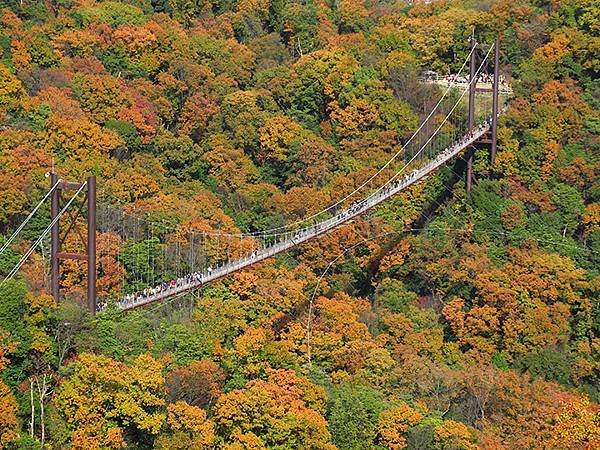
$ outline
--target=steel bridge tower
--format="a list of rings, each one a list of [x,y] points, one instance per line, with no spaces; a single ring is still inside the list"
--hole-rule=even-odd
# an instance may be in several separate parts
[[[471,189],[474,181],[473,167],[474,153],[479,148],[490,148],[490,162],[493,164],[495,160],[497,148],[497,131],[499,108],[499,94],[500,88],[499,65],[499,58],[500,54],[499,39],[494,42],[494,71],[492,87],[492,117],[491,130],[474,143],[467,151],[466,156],[467,161],[466,178],[466,189],[468,193]],[[476,86],[477,82],[472,82],[469,88],[468,115],[468,124],[469,130],[473,130],[475,123],[475,106]],[[471,47],[472,51],[470,61],[470,71],[469,80],[473,80],[476,74],[477,56],[476,48],[479,44],[472,35],[471,40]]]
[[[58,173],[52,172],[50,176],[51,186],[58,184],[51,197],[51,221],[58,217],[62,201],[62,191],[77,191],[83,187],[85,195],[76,212],[66,211],[69,221],[65,230],[62,234],[59,219],[51,229],[51,289],[52,295],[56,302],[60,302],[60,260],[65,259],[72,259],[86,261],[87,265],[87,307],[92,314],[96,313],[97,277],[96,244],[96,176],[88,177],[86,183],[59,181]],[[74,229],[85,249],[85,253],[62,252],[62,246],[67,236]],[[77,224],[77,219],[83,216],[83,209],[87,204],[87,239]]]

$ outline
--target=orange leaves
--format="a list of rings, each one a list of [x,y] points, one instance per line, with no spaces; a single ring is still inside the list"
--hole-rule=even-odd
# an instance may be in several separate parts
[[[585,271],[577,267],[574,261],[570,258],[555,253],[549,254],[539,251],[530,251],[523,249],[512,249],[510,261],[505,270],[513,276],[511,281],[515,287],[526,289],[533,298],[538,298],[547,303],[551,303],[555,301],[561,301],[572,304],[582,301],[578,290],[585,285]]]
[[[340,24],[344,29],[358,31],[364,26],[363,21],[368,16],[368,12],[366,8],[363,0],[341,0],[339,4]]]
[[[205,438],[207,442],[203,443],[208,446],[212,441],[213,435],[212,428],[209,423],[206,423],[206,414],[203,409],[189,405],[183,401],[179,401],[169,405],[168,410],[167,422],[170,427],[175,430],[188,430],[194,433],[200,433],[205,434]]]
[[[314,274],[309,267],[301,264],[297,266],[292,270],[285,267],[273,267],[270,265],[266,264],[261,266],[256,270],[257,279],[255,283],[256,293],[259,301],[266,303],[271,311],[280,311],[287,313],[300,310],[305,307],[308,300],[306,291],[307,286],[315,280]]]
[[[80,119],[84,117],[84,114],[78,102],[74,100],[72,91],[67,88],[59,88],[52,86],[41,89],[37,96],[31,98],[31,103],[35,108],[41,104],[48,104],[53,113],[65,118]]]
[[[288,190],[285,194],[279,193],[273,195],[271,202],[288,217],[291,221],[300,220],[322,210],[326,205],[328,199],[323,194],[323,193],[312,187],[302,186],[304,187],[294,187]]]
[[[354,99],[349,105],[344,108],[340,107],[339,103],[335,101],[330,104],[331,114],[331,118],[336,124],[336,132],[344,139],[351,139],[359,137],[363,133],[370,128],[379,124],[380,120],[378,107],[366,99]]]
[[[108,298],[121,292],[122,282],[125,273],[125,269],[118,260],[121,251],[122,241],[119,235],[111,233],[101,233],[97,236],[98,274],[98,296],[101,298]]]
[[[293,165],[294,170],[290,177],[290,184],[309,185],[315,187],[321,187],[329,179],[334,163],[335,151],[334,147],[321,138],[307,136],[300,139],[300,146],[294,158]]]
[[[98,158],[103,158],[102,164],[107,164],[106,159],[109,153],[121,144],[121,140],[115,133],[104,130],[98,125],[91,122],[84,118],[76,119],[53,115],[48,118],[46,125],[46,129],[43,135],[45,142],[45,148],[54,152],[64,158],[83,163],[82,169],[91,167],[100,162]]]
[[[270,0],[240,0],[237,4],[236,8],[238,12],[246,16],[250,16],[251,17],[255,16],[263,20],[267,19],[270,4]]]
[[[466,351],[470,349],[480,354],[490,355],[497,351],[506,351],[509,358],[552,345],[558,345],[567,341],[569,334],[569,320],[576,314],[589,314],[591,304],[584,294],[587,284],[584,271],[570,258],[554,253],[547,253],[534,248],[526,249],[508,248],[508,261],[501,267],[494,265],[486,254],[482,254],[475,246],[464,246],[470,256],[461,258],[455,268],[448,264],[441,268],[452,280],[467,284],[476,290],[467,309],[463,300],[456,298],[446,303],[443,313],[458,341]]]
[[[350,373],[354,373],[364,366],[366,359],[372,350],[379,346],[370,340],[370,334],[366,325],[358,320],[360,314],[369,308],[368,303],[361,300],[354,300],[345,294],[339,293],[331,300],[324,297],[318,298],[315,307],[315,313],[311,333],[312,348],[311,352],[316,360],[326,361],[331,364],[332,370],[344,370]]]
[[[138,57],[145,51],[153,49],[157,43],[157,37],[149,28],[146,23],[146,26],[126,25],[121,26],[114,31],[113,36],[115,42],[123,43],[129,54],[134,57]],[[160,28],[158,25],[158,29],[160,32]]]
[[[11,58],[14,66],[18,73],[28,73],[31,69],[31,58],[25,46],[22,42],[15,40],[11,41]]]
[[[383,412],[379,417],[377,432],[379,441],[392,450],[400,450],[406,448],[406,440],[405,436],[408,429],[412,426],[420,422],[423,416],[417,411],[405,404],[401,404]]]
[[[462,423],[451,420],[448,420],[443,422],[440,426],[436,427],[434,433],[436,444],[438,444],[440,448],[459,448],[462,450],[478,450],[480,447],[476,445],[476,434],[474,430]]]
[[[110,27],[104,24],[104,26],[97,26],[84,29],[77,29],[69,28],[62,30],[62,32],[53,38],[52,43],[57,52],[63,57],[72,56],[91,56],[96,48],[101,47],[105,47],[110,44]]]
[[[389,76],[397,71],[401,70],[405,70],[415,65],[415,59],[413,55],[405,51],[398,50],[394,50],[389,53],[386,57],[380,64],[380,70],[383,75]]]
[[[245,271],[241,272],[236,272],[233,276],[234,281],[230,287],[231,290],[243,299],[249,298],[254,291],[258,277],[258,276],[250,272]]]
[[[471,391],[478,399],[487,401],[484,410],[488,411],[486,418],[492,423],[481,422],[485,427],[502,436],[503,444],[508,448],[537,448],[550,442],[553,434],[553,422],[560,412],[563,400],[568,402],[574,399],[573,395],[567,393],[554,383],[550,383],[539,380],[531,381],[528,376],[523,377],[512,371],[505,372],[497,371],[486,374],[478,369],[472,371],[470,379]],[[558,446],[562,449],[567,447]]]
[[[335,448],[330,442],[330,435],[327,429],[327,423],[321,414],[314,409],[323,404],[324,391],[305,380],[296,376],[293,371],[279,370],[270,372],[267,380],[252,380],[242,389],[232,391],[222,396],[217,403],[215,410],[215,420],[220,434],[225,440],[226,448],[237,448],[230,446],[243,435],[243,441],[254,442],[250,448],[278,447],[287,448],[312,448],[330,450]]]
[[[502,225],[508,230],[512,230],[525,223],[525,213],[522,206],[517,203],[511,203],[502,211],[501,216]]]
[[[379,269],[381,272],[385,272],[394,266],[398,266],[404,264],[406,258],[409,254],[411,247],[410,243],[407,239],[402,239],[397,242],[385,255],[380,262]]]
[[[588,234],[590,234],[599,230],[600,230],[600,203],[596,202],[597,203],[592,203],[587,206],[582,218],[582,222],[585,229]]]
[[[600,171],[600,164],[586,161],[583,157],[575,157],[570,165],[560,168],[558,175],[560,180],[582,191],[590,188],[598,180]]]
[[[546,144],[545,149],[545,153],[543,162],[540,168],[540,173],[542,181],[547,181],[551,177],[553,169],[553,165],[555,161],[558,156],[561,149],[559,144],[555,141],[551,141]]]
[[[115,118],[121,109],[126,108],[132,104],[132,100],[128,91],[124,89],[124,83],[120,80],[109,75],[77,75],[74,81],[76,95],[81,104],[82,108],[92,120],[98,123],[104,123],[109,120]]]
[[[242,335],[235,338],[233,348],[228,355],[228,359],[231,363],[230,366],[236,367],[238,371],[242,373],[248,378],[256,378],[271,370],[271,367],[286,366],[293,362],[292,355],[288,352],[287,343],[275,340],[274,332],[265,326],[259,327],[247,327]]]
[[[496,350],[496,344],[500,338],[499,333],[499,326],[497,312],[493,307],[486,305],[479,307],[474,307],[466,312],[463,311],[464,305],[464,300],[456,298],[449,302],[444,306],[443,313],[445,319],[449,322],[453,332],[457,337],[460,344],[481,353],[491,356]]]
[[[550,442],[553,448],[579,448],[592,450],[596,448],[600,447],[600,408],[596,405],[590,405],[588,398],[578,398],[564,403],[559,413],[556,418],[556,424],[552,430],[552,439]]]
[[[135,155],[129,165],[124,164],[119,167],[114,167],[115,171],[114,176],[107,180],[106,182],[113,196],[127,203],[131,202],[140,204],[142,200],[154,201],[163,197],[160,187],[156,179],[160,176],[162,169],[158,160],[147,155]],[[155,167],[159,170],[153,171]]]
[[[0,371],[4,369],[7,365],[9,361],[8,356],[11,353],[16,350],[18,343],[13,341],[9,340],[9,333],[0,328]]]
[[[188,404],[182,401],[168,405],[167,424],[170,432],[163,432],[156,442],[156,448],[164,450],[189,449],[207,450],[213,448],[213,444],[215,437],[213,422],[207,418],[206,412],[202,409]]]
[[[17,214],[22,211],[27,202],[27,198],[23,192],[14,187],[15,182],[14,173],[10,174],[0,170],[0,223],[6,222],[11,215]]]
[[[541,113],[547,113],[546,118],[550,119],[554,118],[560,114],[560,118],[565,119],[573,125],[581,125],[581,115],[590,112],[590,107],[581,98],[581,88],[572,80],[561,81],[557,80],[551,80],[546,83],[540,91],[531,96]]]
[[[571,40],[568,35],[562,34],[558,34],[554,36],[553,40],[542,47],[538,48],[534,53],[534,58],[538,57],[542,57],[552,62],[557,62],[570,51],[570,46]]]
[[[525,186],[524,184],[517,182],[511,182],[511,198],[522,202],[526,204],[532,204],[539,208],[544,212],[554,211],[557,208],[551,200],[551,192],[544,189],[541,183],[534,183],[530,186]]]
[[[219,112],[219,107],[216,101],[210,97],[200,92],[191,96],[187,99],[181,112],[180,121],[180,132],[186,134],[191,137],[197,142],[205,132],[207,125],[212,118]]]
[[[140,136],[140,140],[142,144],[149,144],[151,140],[156,134],[159,126],[154,106],[144,97],[140,95],[135,95],[131,106],[120,110],[116,117],[117,119],[128,122],[134,125]],[[135,148],[128,149],[132,152]]]
[[[248,191],[253,189],[251,183],[255,181],[260,177],[257,169],[249,157],[241,149],[234,147],[225,135],[212,135],[209,140],[210,148],[202,157],[210,164],[209,174],[218,180],[219,185],[230,190],[237,190],[244,189]],[[271,189],[270,185],[262,184],[269,189]]]
[[[0,379],[0,449],[4,449],[8,443],[19,436],[19,425],[16,414],[18,410],[18,405],[9,387]],[[0,345],[0,360],[2,350]]]
[[[235,353],[242,358],[248,358],[257,354],[260,349],[264,346],[269,338],[267,330],[262,327],[256,328],[250,327],[245,330],[245,332],[234,340],[234,345]]]

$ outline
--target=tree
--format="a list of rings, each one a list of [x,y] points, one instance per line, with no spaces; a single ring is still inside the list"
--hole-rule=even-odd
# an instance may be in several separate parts
[[[25,93],[21,83],[18,78],[14,76],[6,66],[0,64],[0,118],[8,112],[15,112],[20,105],[20,101],[24,97]]]
[[[377,438],[379,443],[392,450],[398,450],[406,447],[406,433],[409,428],[419,423],[422,418],[422,414],[405,404],[400,404],[381,413],[378,423],[377,432]]]
[[[368,15],[368,12],[363,1],[341,0],[339,3],[340,29],[343,32],[356,32],[365,28],[365,20]]]
[[[319,47],[320,42],[317,28],[318,20],[317,9],[313,2],[303,2],[293,1],[291,2],[286,2],[282,9],[281,16],[275,20],[281,23],[281,33],[284,41],[291,50],[293,55],[302,56],[311,52]]]
[[[556,424],[552,431],[552,439],[550,442],[553,448],[594,448],[600,444],[600,430],[598,424],[600,417],[600,412],[597,406],[591,405],[588,399],[582,398],[565,403],[559,413],[556,419]]]
[[[451,420],[446,420],[439,426],[434,429],[434,447],[432,448],[443,450],[457,449],[464,450],[476,450],[479,448],[476,444],[476,435],[474,431],[462,423]]]
[[[216,180],[221,188],[232,191],[234,190],[239,191],[244,188],[247,190],[252,188],[247,185],[259,180],[259,172],[249,156],[245,155],[243,150],[235,147],[231,141],[227,136],[220,134],[210,136],[209,143],[211,149],[205,153],[202,157],[209,165],[208,174]]]
[[[131,425],[142,434],[157,435],[166,416],[162,409],[165,404],[163,395],[164,381],[161,373],[162,364],[148,355],[139,355],[129,367],[104,356],[82,353],[71,368],[72,374],[62,382],[57,391],[56,405],[65,418],[71,431],[72,444],[74,448],[98,448],[102,447],[119,448],[124,444],[123,430]],[[94,394],[90,397],[90,388]]]
[[[211,3],[210,1],[200,0],[168,0],[168,4],[172,10],[174,18],[183,23],[184,25],[189,26],[200,14],[209,10]]]
[[[198,407],[192,406],[182,401],[179,401],[168,405],[167,424],[168,432],[163,431],[156,441],[155,448],[166,450],[183,450],[192,448],[200,450],[206,450],[214,448],[213,444],[215,437],[212,421],[208,419],[204,410]]]
[[[297,377],[291,370],[278,370],[270,372],[267,380],[252,380],[242,389],[235,390],[221,396],[215,407],[215,421],[219,435],[223,437],[226,445],[241,441],[252,439],[259,448],[280,446],[290,448],[302,447],[316,449],[332,450],[336,447],[330,443],[331,436],[327,428],[327,423],[321,414],[324,404],[325,394],[323,390],[311,384],[308,380]]]
[[[203,157],[201,148],[196,144],[189,137],[184,135],[176,136],[167,130],[161,130],[157,135],[153,141],[153,151],[156,155],[162,161],[165,168],[165,174],[169,176],[173,176],[180,180],[201,179],[205,179],[207,167],[202,160]]]
[[[166,378],[166,385],[168,393],[168,397],[171,402],[179,401],[183,401],[192,406],[203,408],[208,408],[214,404],[222,393],[222,390],[225,379],[225,375],[222,369],[216,364],[209,360],[194,361],[188,365],[169,372]]]
[[[132,105],[132,101],[131,97],[120,80],[109,76],[102,76],[88,75],[86,76],[77,76],[74,80],[74,92],[76,97],[79,101],[83,110],[87,113],[94,122],[99,123],[105,123],[109,120],[115,118],[120,110]]]
[[[201,92],[197,92],[187,99],[183,107],[179,121],[180,125],[179,132],[191,137],[195,142],[199,142],[201,138],[206,132],[207,126],[213,117],[220,111],[217,102],[212,98],[207,96]]]
[[[289,154],[291,145],[294,141],[300,137],[300,126],[294,121],[284,116],[275,116],[265,120],[264,124],[259,130],[259,138],[261,149],[256,156],[259,163],[261,165],[268,161],[275,162],[282,162],[286,160]]]
[[[386,402],[381,392],[367,386],[343,384],[341,386],[333,388],[327,403],[327,418],[332,436],[332,441],[339,450],[354,449],[373,449],[377,428],[379,414],[386,408]]]
[[[19,425],[17,419],[17,414],[18,408],[17,403],[10,389],[3,380],[0,380],[0,449],[6,448],[7,444],[19,436]],[[10,341],[8,333],[0,327],[0,372],[5,368],[8,363],[8,354],[12,353],[16,348],[15,343]]]
[[[80,119],[67,118],[56,115],[51,115],[46,122],[45,129],[41,137],[44,141],[44,147],[48,152],[57,156],[63,161],[69,160],[73,167],[74,172],[78,169],[79,173],[89,171],[93,168],[98,169],[107,169],[109,164],[106,158],[122,144],[122,140],[115,132],[104,129],[84,118]]]
[[[379,284],[377,292],[378,296],[377,300],[381,305],[386,307],[395,312],[405,312],[410,304],[414,303],[418,296],[414,292],[408,291],[402,281],[386,278]]]

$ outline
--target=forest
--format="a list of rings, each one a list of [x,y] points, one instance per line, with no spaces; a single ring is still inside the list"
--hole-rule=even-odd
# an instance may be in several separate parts
[[[49,292],[48,240],[38,247],[15,278],[2,282],[51,219],[47,202],[14,242],[0,253],[0,449],[293,449],[458,450],[487,449],[598,449],[600,441],[600,2],[589,0],[0,0],[0,247],[49,190],[48,171],[72,181],[97,176],[99,201],[117,212],[166,226],[151,229],[161,236],[124,237],[105,228],[98,232],[98,296],[113,299],[146,286],[155,275],[163,241],[189,246],[187,231],[250,233],[297,221],[339,200],[376,172],[406,141],[439,96],[438,88],[418,81],[423,71],[454,75],[470,52],[470,35],[487,44],[499,38],[501,71],[514,90],[507,110],[500,118],[497,159],[491,164],[486,150],[475,153],[475,183],[468,193],[460,164],[446,167],[332,233],[175,300],[125,312],[112,303],[96,315],[85,309],[86,273],[83,261],[67,260],[61,264],[62,299],[57,303]],[[67,236],[72,250],[82,247],[75,234]],[[164,259],[161,271],[175,270]]]

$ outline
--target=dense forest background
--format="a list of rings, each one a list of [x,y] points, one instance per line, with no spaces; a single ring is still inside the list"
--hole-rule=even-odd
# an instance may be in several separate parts
[[[499,130],[499,154],[493,167],[484,151],[476,156],[476,184],[469,194],[451,166],[326,237],[208,287],[188,299],[123,314],[113,306],[93,318],[83,307],[85,267],[72,260],[63,264],[63,302],[57,306],[47,292],[47,253],[37,251],[16,279],[0,285],[0,448],[317,449],[579,449],[600,446],[599,408],[600,340],[600,113],[600,4],[595,0],[439,0],[432,3],[379,0],[0,0],[0,232],[8,237],[49,188],[45,173],[54,168],[67,180],[97,174],[101,200],[154,221],[207,231],[250,232],[302,218],[346,195],[384,163],[413,130],[437,94],[416,80],[421,70],[455,73],[468,53],[472,29],[483,43],[501,36],[502,70],[516,92]],[[129,242],[109,232],[99,234],[99,293],[113,298],[135,283],[133,252],[152,243]],[[49,221],[47,206],[0,261],[2,279]]]

